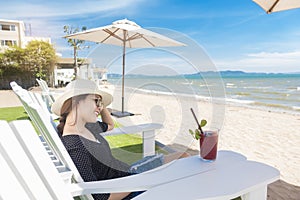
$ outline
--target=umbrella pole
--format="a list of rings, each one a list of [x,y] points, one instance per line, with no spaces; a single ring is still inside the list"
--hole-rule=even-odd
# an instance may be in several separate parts
[[[113,116],[119,117],[123,117],[135,115],[126,111],[124,111],[124,87],[125,83],[124,85],[125,75],[125,61],[126,45],[126,32],[124,29],[123,34],[124,32],[123,47],[123,52],[122,69],[122,108],[121,112],[119,111],[118,111],[111,113]]]
[[[126,49],[125,36],[125,32],[124,30],[124,34],[123,47],[123,59],[122,63],[123,61],[122,66],[123,64],[122,69],[122,113],[124,113],[124,84],[125,68],[125,53]]]

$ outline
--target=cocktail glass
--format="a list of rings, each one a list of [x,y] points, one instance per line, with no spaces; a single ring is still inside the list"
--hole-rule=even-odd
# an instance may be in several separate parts
[[[216,128],[216,130],[212,130],[204,131],[200,138],[200,157],[205,161],[212,161],[216,160],[217,154],[218,136],[219,132]]]

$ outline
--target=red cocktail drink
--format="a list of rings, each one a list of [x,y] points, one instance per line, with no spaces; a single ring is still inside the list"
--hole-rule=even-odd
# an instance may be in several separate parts
[[[201,134],[200,143],[200,156],[203,160],[208,161],[213,161],[216,159],[217,155],[218,136],[218,131],[216,130],[212,131],[204,131],[204,134]]]

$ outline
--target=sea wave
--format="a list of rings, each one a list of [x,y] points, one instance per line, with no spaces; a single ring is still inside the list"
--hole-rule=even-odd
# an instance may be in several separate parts
[[[251,96],[251,93],[245,92],[237,92],[236,95],[239,96]]]
[[[266,94],[275,95],[279,95],[286,94],[278,91],[273,91],[259,90],[254,90],[253,92],[260,94]]]
[[[290,98],[290,99],[286,98],[290,96],[291,95],[279,95],[282,97],[268,96],[259,96],[253,95],[252,98],[258,100],[266,100],[271,102],[275,101],[288,102],[295,102],[295,99]]]
[[[300,111],[300,106],[292,106],[292,109],[295,110]]]
[[[177,97],[175,98],[185,97],[201,101],[216,102],[216,98],[210,96],[212,93],[219,96],[220,102],[228,104],[250,107],[261,108],[273,111],[282,110],[286,112],[300,113],[299,98],[300,93],[299,78],[291,78],[288,84],[285,79],[279,78],[252,77],[230,78],[223,78],[224,85],[222,87],[211,80],[203,83],[203,80],[193,79],[188,79],[184,81],[167,77],[169,78],[156,80],[156,78],[150,79],[146,81],[154,84],[145,84],[145,79],[144,78],[136,79],[127,79],[126,88],[130,87],[136,91],[152,94],[158,94],[172,96]],[[135,88],[140,85],[139,89]]]
[[[235,84],[231,83],[226,83],[226,88],[238,88]]]
[[[226,86],[235,86],[235,84],[233,83],[226,83]]]
[[[269,89],[273,87],[270,86],[245,86],[241,88],[246,89],[259,89],[257,90],[265,89]]]
[[[292,107],[280,104],[270,103],[259,102],[255,102],[254,105],[268,107],[276,108],[278,109],[291,110],[292,108]]]
[[[193,85],[193,81],[189,82],[181,82],[182,85]]]
[[[245,104],[252,104],[256,102],[252,100],[244,100],[232,98],[226,98],[226,102],[232,103]]]
[[[148,94],[161,95],[171,96],[175,96],[179,98],[183,97],[184,98],[194,99],[196,100],[212,102],[216,103],[220,103],[225,102],[224,98],[212,97],[204,96],[196,94],[179,93],[171,92],[166,92],[154,90],[144,89],[138,88],[140,89],[134,88],[130,88],[133,89],[136,91],[137,91]]]

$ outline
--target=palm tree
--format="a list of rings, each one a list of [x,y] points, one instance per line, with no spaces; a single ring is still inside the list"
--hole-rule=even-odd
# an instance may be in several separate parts
[[[87,46],[84,46],[85,41],[83,40],[71,39],[67,39],[68,44],[72,47],[73,47],[74,65],[74,79],[76,79],[77,75],[78,62],[77,58],[78,50],[81,50]],[[74,28],[67,25],[66,25],[62,28],[64,28],[64,33],[68,34],[68,35],[79,32],[79,31],[83,31],[87,30],[87,27],[83,26],[81,29],[81,30],[78,28]]]

